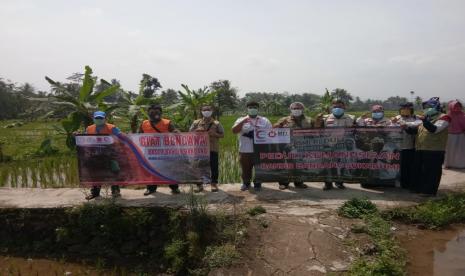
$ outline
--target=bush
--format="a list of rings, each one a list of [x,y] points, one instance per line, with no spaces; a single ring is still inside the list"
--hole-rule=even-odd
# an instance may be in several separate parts
[[[266,209],[260,205],[253,207],[247,210],[247,214],[249,214],[251,216],[256,216],[261,214],[266,213]]]
[[[361,218],[366,215],[377,213],[378,211],[377,207],[370,201],[366,199],[365,199],[354,198],[350,200],[345,202],[338,210],[339,215],[349,218]]]

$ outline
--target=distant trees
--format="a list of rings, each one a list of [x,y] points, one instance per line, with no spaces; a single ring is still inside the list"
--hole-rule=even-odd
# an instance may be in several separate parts
[[[160,83],[157,78],[150,76],[152,75],[146,74],[145,73],[142,75],[142,79],[140,82],[140,88],[142,93],[144,97],[149,98],[156,96],[156,92],[162,87]]]
[[[210,84],[210,89],[216,92],[216,98],[215,102],[216,110],[218,116],[222,115],[223,112],[228,111],[233,111],[237,108],[238,100],[237,89],[231,86],[231,82],[228,80],[220,80],[214,82]]]
[[[335,88],[330,94],[334,100],[335,99],[341,100],[348,105],[354,100],[353,99],[352,95],[346,90],[341,88]]]

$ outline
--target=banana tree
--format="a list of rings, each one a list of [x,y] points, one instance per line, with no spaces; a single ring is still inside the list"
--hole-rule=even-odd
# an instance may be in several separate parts
[[[140,117],[148,117],[146,110],[148,106],[152,104],[156,104],[160,102],[160,97],[155,97],[149,98],[145,97],[143,92],[140,92],[138,96],[134,98],[130,93],[125,92],[123,95],[123,101],[120,105],[122,110],[124,110],[126,116],[129,118],[130,122],[131,132],[136,133],[139,125]]]
[[[61,112],[65,111],[69,114],[60,122],[67,135],[66,145],[70,148],[74,148],[74,142],[72,133],[78,130],[82,127],[86,128],[88,126],[92,124],[92,113],[97,110],[105,111],[110,117],[112,112],[119,106],[117,105],[110,105],[104,102],[104,98],[114,94],[120,89],[118,85],[112,85],[101,78],[100,82],[107,84],[108,88],[102,91],[98,92],[94,90],[97,78],[92,76],[92,70],[89,66],[85,66],[84,78],[80,87],[78,95],[71,94],[63,84],[57,82],[46,76],[45,78],[50,84],[55,92],[54,98],[57,100],[52,103],[57,107],[53,110],[56,112]]]
[[[200,117],[200,110],[203,105],[214,105],[215,101],[215,97],[217,96],[217,91],[212,91],[207,87],[202,88],[195,90],[190,89],[187,85],[183,84],[181,85],[185,92],[178,91],[180,98],[180,103],[171,106],[167,109],[169,112],[172,111],[172,117],[175,122],[177,126],[183,130],[187,130],[192,122],[196,119]]]

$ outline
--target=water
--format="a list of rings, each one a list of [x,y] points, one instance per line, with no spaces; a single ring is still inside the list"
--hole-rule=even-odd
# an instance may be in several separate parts
[[[44,259],[37,259],[0,256],[0,275],[23,275],[21,276],[30,275],[38,276],[45,275],[66,275],[70,276],[75,275],[87,275],[91,276],[96,275],[102,276],[103,275],[142,275],[127,272],[123,269],[116,268],[111,270],[107,269],[103,269],[93,266],[82,264],[72,263],[60,261]]]
[[[420,275],[425,276],[429,275],[450,276],[465,276],[465,226],[461,225],[448,229],[440,231],[424,230],[417,230],[404,237],[400,238],[402,246],[407,249],[408,263],[408,275]]]

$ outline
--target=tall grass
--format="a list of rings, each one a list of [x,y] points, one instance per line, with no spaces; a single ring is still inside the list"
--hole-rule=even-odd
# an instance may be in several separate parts
[[[14,161],[0,165],[0,187],[25,188],[49,188],[72,187],[79,187],[77,160],[74,156],[64,155],[59,156],[55,156],[39,159],[35,159],[18,161]]]

